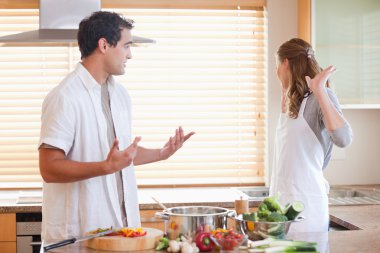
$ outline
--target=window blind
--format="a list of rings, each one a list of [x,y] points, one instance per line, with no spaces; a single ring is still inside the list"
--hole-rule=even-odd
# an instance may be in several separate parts
[[[142,136],[141,146],[155,148],[163,146],[178,126],[182,126],[186,132],[195,131],[195,135],[169,160],[135,167],[139,187],[226,185],[243,185],[263,183],[266,149],[266,16],[264,7],[255,7],[250,9],[110,9],[135,20],[136,24],[133,34],[154,39],[157,43],[144,47],[132,47],[133,58],[128,62],[125,75],[115,78],[129,90],[132,98],[133,126],[133,136]],[[9,46],[0,48],[0,184],[30,187],[41,185],[42,180],[39,174],[37,149],[40,127],[40,114],[42,102],[47,93],[55,86],[73,69],[80,59],[79,49],[75,46],[33,47]],[[38,29],[38,10],[2,9],[0,15],[0,36],[23,31]]]

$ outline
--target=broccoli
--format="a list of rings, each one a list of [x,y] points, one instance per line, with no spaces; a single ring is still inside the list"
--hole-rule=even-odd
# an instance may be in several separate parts
[[[284,215],[278,212],[273,212],[267,217],[267,221],[270,222],[281,222],[288,221],[288,218]]]
[[[251,216],[251,220],[254,221],[259,221],[259,220],[258,216],[256,212],[253,212],[249,215]]]
[[[247,213],[243,213],[243,220],[250,221],[257,221],[259,220],[256,212],[251,212],[253,213],[245,212]]]
[[[169,239],[167,237],[164,237],[160,238],[156,248],[157,252],[159,250],[163,250],[168,248],[169,246]]]
[[[284,209],[280,202],[279,201],[278,196],[274,196],[266,198],[263,201],[264,205],[265,203],[269,211],[274,212],[279,212],[280,214],[284,214]]]
[[[258,217],[261,219],[259,220],[266,219],[271,213],[271,211],[269,210],[267,205],[263,202],[261,203],[260,204],[258,208],[258,213],[257,211]]]
[[[243,214],[242,216],[243,220],[251,220],[251,214],[248,212],[244,213]]]

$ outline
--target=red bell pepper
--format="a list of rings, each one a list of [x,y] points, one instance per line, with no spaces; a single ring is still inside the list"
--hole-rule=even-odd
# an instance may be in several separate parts
[[[214,244],[210,238],[210,233],[206,232],[201,232],[197,234],[195,240],[196,245],[202,253],[203,252],[208,252],[213,250]]]

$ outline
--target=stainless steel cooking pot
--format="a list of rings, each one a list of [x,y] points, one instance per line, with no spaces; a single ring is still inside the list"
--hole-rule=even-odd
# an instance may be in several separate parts
[[[168,208],[162,212],[157,212],[155,215],[165,221],[165,225],[166,233],[170,239],[175,239],[182,234],[194,238],[196,234],[200,231],[207,231],[209,232],[217,228],[227,228],[227,217],[231,217],[235,215],[235,211],[220,207],[204,206],[182,206],[180,207],[176,207]]]

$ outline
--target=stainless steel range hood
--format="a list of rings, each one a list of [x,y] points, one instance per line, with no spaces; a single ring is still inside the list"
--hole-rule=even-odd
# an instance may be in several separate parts
[[[51,0],[40,0],[39,21],[39,30],[30,31],[6,36],[0,37],[0,43],[11,44],[23,44],[27,45],[29,43],[42,45],[47,44],[52,45],[66,43],[77,43],[77,32],[78,26],[81,20],[92,13],[101,9],[101,5],[100,0],[67,0],[63,1]],[[133,36],[133,42],[137,45],[143,43],[154,43],[154,40],[137,36]]]

